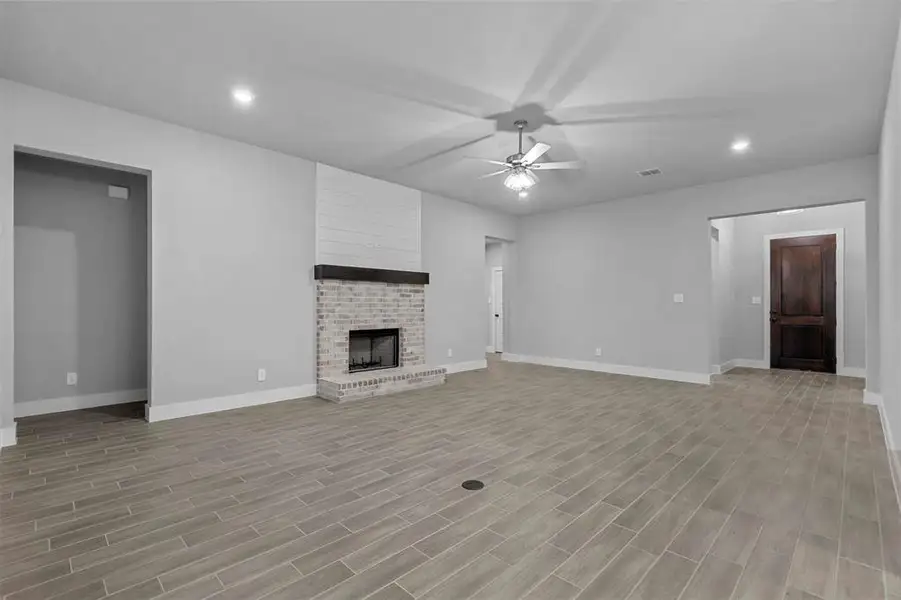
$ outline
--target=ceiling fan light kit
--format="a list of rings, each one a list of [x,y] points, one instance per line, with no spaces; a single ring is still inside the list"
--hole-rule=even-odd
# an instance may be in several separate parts
[[[523,130],[528,123],[524,120],[519,120],[514,123],[518,130],[518,153],[508,156],[504,162],[487,159],[480,159],[491,164],[502,165],[503,169],[485,175],[480,178],[486,178],[505,173],[504,186],[518,193],[520,199],[526,199],[528,190],[538,183],[539,179],[534,172],[535,170],[566,169],[579,169],[583,164],[579,161],[555,162],[537,163],[536,161],[550,149],[550,145],[538,142],[527,152],[523,154],[522,143]]]
[[[537,179],[524,167],[516,167],[507,176],[504,181],[504,185],[511,190],[518,192],[527,190],[537,183]]]

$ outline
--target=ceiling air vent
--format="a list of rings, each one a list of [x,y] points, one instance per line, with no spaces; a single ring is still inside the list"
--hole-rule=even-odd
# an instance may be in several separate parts
[[[108,196],[111,198],[123,199],[127,200],[129,197],[129,188],[120,186],[112,185],[108,185]]]
[[[660,175],[662,172],[658,167],[649,169],[637,171],[637,174],[642,177],[647,177]]]

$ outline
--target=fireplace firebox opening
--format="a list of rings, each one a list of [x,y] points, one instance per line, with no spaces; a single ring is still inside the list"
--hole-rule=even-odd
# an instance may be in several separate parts
[[[388,329],[353,330],[349,332],[349,346],[348,369],[351,373],[399,367],[399,328]]]

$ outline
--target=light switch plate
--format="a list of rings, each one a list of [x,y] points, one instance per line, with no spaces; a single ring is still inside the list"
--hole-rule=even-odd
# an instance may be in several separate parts
[[[754,305],[760,305],[762,301],[761,297],[759,296],[753,296],[751,299],[751,303]]]
[[[673,302],[676,303],[683,303],[684,301],[684,295],[681,293],[677,293],[673,295]]]

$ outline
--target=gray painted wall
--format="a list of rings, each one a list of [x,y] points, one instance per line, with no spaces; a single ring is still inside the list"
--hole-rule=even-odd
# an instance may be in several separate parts
[[[876,394],[881,392],[881,367],[882,359],[881,355],[880,302],[880,245],[879,206],[878,202],[865,202],[867,241],[866,253],[867,257],[867,273],[866,344],[866,367],[867,373],[866,390]]]
[[[762,360],[764,356],[764,320],[769,307],[751,304],[752,296],[764,296],[764,240],[766,235],[814,231],[839,228],[844,229],[844,269],[845,277],[844,300],[844,346],[846,367],[866,368],[866,317],[867,295],[866,236],[866,211],[862,201],[826,207],[810,208],[801,213],[784,215],[764,214],[734,218],[734,241],[732,294],[733,298],[732,313],[727,327],[731,327],[732,344],[729,353],[731,358]]]
[[[467,204],[424,193],[422,209],[423,270],[430,273],[430,283],[426,289],[426,358],[428,364],[434,365],[485,360],[485,236],[508,240],[515,238],[515,218],[489,211]],[[447,357],[448,348],[453,350],[453,357]]]
[[[315,384],[315,327],[313,267],[315,252],[315,176],[312,162],[59,95],[0,79],[0,208],[0,429],[13,423],[13,239],[13,150],[16,145],[117,165],[128,165],[151,173],[151,360],[150,387],[153,406]],[[515,238],[515,218],[424,193],[422,221],[423,269],[433,274],[427,297],[427,358],[433,365],[484,359],[484,237]],[[256,382],[257,367],[267,368],[267,382]],[[445,355],[448,347],[455,349],[453,359]]]
[[[110,164],[131,166],[151,173],[151,347],[150,397],[155,406],[313,384],[315,367],[314,302],[314,163],[188,129],[0,80],[4,110],[0,114],[0,182],[12,176],[12,148],[18,145]],[[12,188],[0,187],[0,291],[0,413],[5,423],[13,395],[6,392],[14,377],[5,371],[13,342],[6,343],[6,331],[12,332],[12,285],[6,286],[6,269],[12,265],[12,243],[5,234],[12,217]],[[256,376],[258,367],[267,368],[267,381],[259,383]]]
[[[314,261],[314,165],[308,161],[0,80],[0,243],[0,428],[12,424],[13,266],[12,217],[13,148],[16,144],[152,171],[152,390],[154,403],[166,404],[313,383],[315,340],[311,266]],[[484,351],[484,237],[518,240],[505,248],[507,322],[506,349],[520,354],[594,360],[593,347],[603,345],[605,361],[706,374],[710,363],[709,316],[712,302],[708,218],[798,206],[877,197],[877,160],[873,156],[523,218],[518,231],[515,219],[425,193],[423,199],[423,268],[434,275],[428,292],[427,357],[432,365],[482,359]],[[255,377],[257,366],[268,367],[269,381],[259,385]],[[685,293],[685,305],[671,304],[674,291]],[[446,357],[448,347],[454,348],[453,360]]]
[[[733,277],[732,270],[734,239],[734,219],[720,219],[712,222],[712,226],[718,230],[718,240],[711,240],[712,277],[714,314],[716,319],[716,327],[711,330],[711,353],[713,365],[721,365],[734,358],[731,322],[734,297],[732,281]]]
[[[638,197],[523,218],[517,239],[515,297],[529,301],[515,303],[516,311],[508,316],[508,351],[516,354],[626,365],[707,375],[711,362],[711,329],[714,325],[709,232],[709,218],[863,199],[874,201],[878,193],[876,156],[851,160]],[[674,304],[673,293],[684,293],[684,304]],[[604,349],[601,358],[593,356],[596,346]]]
[[[147,388],[147,178],[142,176],[22,154],[15,155],[15,402]],[[108,198],[107,186],[111,184],[130,188],[129,200]],[[78,372],[78,385],[66,386],[66,372]]]
[[[882,133],[880,152],[881,163],[878,219],[879,225],[879,296],[878,303],[881,368],[881,393],[887,427],[887,443],[892,450],[901,450],[901,37],[899,37],[893,68],[891,85]]]

